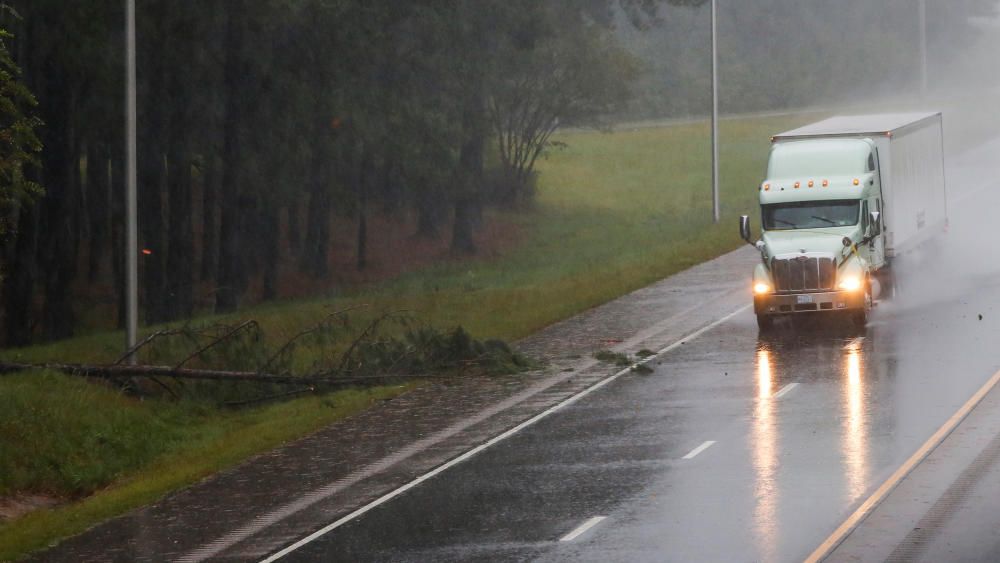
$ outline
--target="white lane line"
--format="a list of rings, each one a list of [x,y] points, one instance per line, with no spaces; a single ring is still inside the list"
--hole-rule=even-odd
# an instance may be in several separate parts
[[[589,519],[572,531],[564,536],[558,541],[562,542],[568,542],[572,541],[607,518],[604,516],[596,516]]]
[[[623,375],[629,373],[636,363],[600,381],[495,437],[382,496],[266,558],[260,563],[270,563],[277,560],[333,530],[417,486],[423,482],[472,457],[499,442],[504,440],[526,428],[612,382]],[[694,339],[715,327],[724,323],[750,308],[752,303],[739,308],[698,330],[693,332],[659,351],[656,355],[663,354],[684,343]]]
[[[709,440],[703,443],[683,457],[682,459],[686,460],[691,459],[695,457],[716,443],[716,441]]]
[[[793,382],[788,384],[781,388],[778,392],[774,394],[773,398],[780,398],[791,391],[800,384],[796,383],[798,382]]]

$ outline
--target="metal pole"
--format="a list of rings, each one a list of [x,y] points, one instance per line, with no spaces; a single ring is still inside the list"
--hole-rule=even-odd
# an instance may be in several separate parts
[[[718,86],[717,63],[717,41],[716,0],[711,1],[711,24],[712,92],[711,140],[712,148],[712,183],[713,217],[714,222],[718,223],[720,219],[719,202],[719,178],[718,155]]]
[[[126,164],[126,214],[127,218],[126,245],[126,350],[130,350],[136,346],[138,327],[138,281],[137,200],[136,99],[135,28],[135,0],[126,0],[126,149],[127,153]],[[128,363],[133,366],[137,361],[134,354],[129,356]]]
[[[927,50],[926,27],[926,0],[919,0],[920,47],[921,81],[921,97],[925,99],[928,85],[927,68]]]

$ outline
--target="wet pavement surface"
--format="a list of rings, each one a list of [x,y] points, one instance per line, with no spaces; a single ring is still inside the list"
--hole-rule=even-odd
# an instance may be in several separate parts
[[[405,561],[531,560],[554,561],[791,561],[805,558],[1000,368],[1000,257],[977,232],[1000,206],[996,193],[972,192],[984,186],[969,180],[957,194],[950,236],[899,262],[903,281],[900,298],[879,305],[866,331],[858,332],[817,317],[779,326],[773,334],[761,337],[748,310],[656,360],[649,375],[629,374],[430,481],[293,551],[282,560]],[[942,492],[930,492],[915,513],[917,523],[933,521],[939,529],[923,538],[887,500],[884,518],[906,532],[897,539],[882,533],[873,545],[850,557],[846,544],[833,557],[849,560],[911,560],[914,553],[927,560],[996,560],[998,545],[996,506],[1000,427],[986,429],[976,418],[959,428],[977,427],[981,436],[964,444],[943,443],[940,456],[959,461],[947,449],[958,448],[969,461],[924,478]],[[1000,390],[973,411],[977,417],[1000,418]],[[874,519],[857,529],[858,539],[874,526]]]
[[[588,359],[591,351],[605,347],[632,352],[685,340],[648,363],[652,373],[628,372],[435,476],[296,548],[283,561],[459,561],[478,560],[609,561],[791,561],[805,558],[1000,368],[1000,256],[982,231],[1000,205],[1000,190],[986,181],[997,164],[972,154],[949,165],[952,233],[900,262],[901,296],[878,306],[864,332],[818,317],[782,323],[762,337],[747,306],[750,267],[757,255],[747,247],[555,326],[521,343],[521,348],[552,359],[550,371],[526,377],[463,382],[447,387],[421,389],[72,539],[40,557],[46,560],[260,560],[610,376],[616,370]],[[832,560],[942,559],[996,560],[1000,468],[1000,393],[993,393],[835,552]]]

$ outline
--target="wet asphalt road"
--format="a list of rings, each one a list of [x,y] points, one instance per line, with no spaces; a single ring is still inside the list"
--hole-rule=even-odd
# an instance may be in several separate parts
[[[1000,212],[1000,190],[984,189],[984,170],[958,161],[949,168],[951,233],[900,264],[902,296],[878,306],[867,329],[860,332],[817,318],[779,325],[772,335],[761,337],[749,310],[652,362],[653,374],[629,374],[470,459],[289,554],[283,561],[589,560],[594,561],[790,561],[805,558],[1000,367],[1000,258],[983,230],[996,228],[995,211]]]

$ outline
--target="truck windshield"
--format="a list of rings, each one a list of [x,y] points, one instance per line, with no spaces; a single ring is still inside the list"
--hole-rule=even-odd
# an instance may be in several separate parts
[[[850,226],[858,224],[860,200],[836,200],[834,201],[812,201],[764,205],[762,210],[764,230],[782,230]]]

